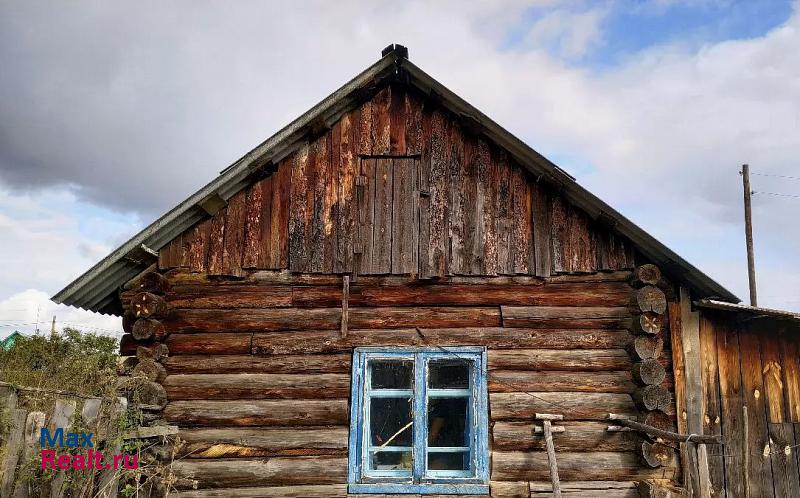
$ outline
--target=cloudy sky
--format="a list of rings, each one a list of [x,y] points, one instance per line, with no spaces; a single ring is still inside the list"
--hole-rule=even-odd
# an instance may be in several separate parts
[[[381,48],[394,41],[409,46],[411,60],[569,172],[584,185],[738,295],[747,297],[739,166],[746,161],[753,170],[755,240],[761,305],[800,311],[800,17],[800,2],[769,0],[535,1],[338,2],[81,1],[77,2],[0,1],[0,338],[15,329],[48,328],[54,314],[58,323],[111,334],[120,329],[119,320],[52,304],[47,298],[149,222],[187,196],[243,154],[379,58]]]

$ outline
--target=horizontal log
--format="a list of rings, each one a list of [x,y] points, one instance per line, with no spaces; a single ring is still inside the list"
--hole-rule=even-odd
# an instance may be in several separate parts
[[[348,414],[348,400],[297,400],[290,402],[282,400],[226,401],[176,401],[168,403],[163,413],[165,420],[183,426],[287,426],[330,425],[345,425],[349,423]],[[606,414],[615,411],[606,409]]]
[[[295,273],[287,270],[275,271],[259,271],[245,272],[241,279],[221,281],[217,277],[202,273],[196,273],[183,269],[171,270],[167,275],[173,286],[202,284],[209,285],[224,285],[228,286],[245,285],[251,283],[272,284],[319,285],[336,285],[341,283],[341,276],[332,274],[311,274]],[[524,285],[541,285],[551,283],[610,282],[630,282],[633,274],[631,270],[580,274],[565,274],[542,278],[524,275],[510,276],[450,276],[437,279],[438,283],[448,283],[482,285],[486,284],[505,285],[515,284]],[[363,285],[375,286],[392,285],[405,285],[419,282],[416,277],[389,275],[387,276],[359,276],[359,282]]]
[[[504,327],[563,328],[630,328],[632,322],[629,310],[625,307],[582,307],[560,306],[501,306],[502,321]]]
[[[640,498],[636,483],[632,481],[566,481],[561,483],[561,490],[563,498],[595,498],[599,497],[608,498]],[[552,485],[550,482],[530,482],[530,498],[548,498],[552,496]]]
[[[172,356],[162,361],[170,374],[213,373],[227,374],[238,373],[282,373],[286,374],[301,373],[311,374],[316,373],[349,373],[351,366],[351,354],[311,355],[281,355],[264,357],[248,355],[186,355]]]
[[[248,284],[250,285],[211,285],[177,286],[167,297],[168,306],[172,309],[214,309],[237,308],[261,308],[284,307],[292,306],[292,286],[269,286]]]
[[[252,487],[209,489],[188,490],[171,492],[168,496],[178,498],[262,498],[266,497],[275,498],[344,498],[348,497],[346,484],[332,484],[330,485],[306,485],[263,487]]]
[[[490,370],[551,370],[574,371],[594,371],[629,370],[632,366],[632,362],[625,349],[599,349],[591,350],[569,349],[564,350],[548,349],[488,350],[488,366]]]
[[[528,348],[571,349],[605,349],[626,347],[633,338],[626,330],[582,330],[550,330],[490,327],[481,328],[411,329],[377,330],[349,329],[346,337],[342,338],[338,330],[316,331],[257,333],[252,336],[252,353],[265,355],[276,354],[330,353],[350,351],[356,346],[459,346],[476,345],[499,349]],[[168,343],[173,354],[177,350],[171,345],[187,340],[178,336],[170,336]]]
[[[518,393],[493,393],[489,394],[490,404],[490,411],[492,420],[532,420],[536,413],[554,413],[564,415],[565,420],[605,420],[609,412],[633,415],[637,413],[630,395],[618,393],[584,393],[562,392],[520,392]],[[605,407],[616,407],[615,410],[606,410]]]
[[[235,399],[280,399],[284,398],[301,399],[346,398],[350,392],[350,375],[344,374],[284,374],[239,373],[235,374],[184,374],[168,376],[163,384],[170,400],[214,399],[218,400]]]
[[[251,350],[252,340],[253,334],[247,333],[242,334],[236,333],[200,333],[198,334],[192,334],[170,335],[165,342],[169,349],[171,355],[190,354],[224,354],[228,355],[239,354],[249,354]]]
[[[635,432],[607,432],[608,422],[568,421],[558,422],[554,425],[565,428],[564,432],[554,433],[553,438],[556,451],[582,451],[586,452],[601,451],[637,451],[641,440]],[[543,435],[534,433],[534,428],[541,424],[532,421],[516,422],[499,421],[494,424],[492,432],[494,450],[508,451],[545,450],[545,443]]]
[[[559,475],[562,480],[638,480],[650,478],[669,478],[676,475],[676,456],[673,455],[671,466],[665,466],[659,469],[648,469],[642,466],[635,452],[593,452],[589,454],[582,452],[559,452],[557,456]],[[493,451],[492,457],[491,479],[496,480],[542,480],[550,478],[546,452],[509,452]]]
[[[170,333],[213,332],[256,332],[290,330],[340,329],[341,308],[300,309],[296,308],[274,308],[276,309],[230,310],[173,310],[163,322]],[[500,311],[495,307],[412,307],[406,308],[386,307],[379,311],[369,308],[349,308],[349,328],[360,328],[383,329],[417,327],[493,327],[500,326]]]
[[[312,457],[280,457],[265,459],[176,460],[172,465],[172,470],[178,478],[196,481],[198,488],[218,488],[244,486],[286,485],[335,484],[347,481],[347,458],[333,457],[310,456]]]
[[[525,392],[529,391],[552,392],[594,392],[617,393],[632,393],[635,389],[630,372],[623,371],[607,372],[536,371],[495,370],[489,375],[488,386],[489,392]]]
[[[360,284],[350,286],[350,306],[469,306],[516,305],[557,306],[561,305],[576,306],[626,306],[630,300],[631,288],[623,283],[589,283],[529,285],[428,284],[423,281],[417,285],[399,286],[367,286]],[[341,301],[341,285],[337,286],[320,286],[294,287],[292,301],[294,306],[305,307],[332,307]]]
[[[347,456],[349,430],[347,426],[327,426],[325,427],[305,427],[301,430],[294,428],[210,428],[184,429],[180,430],[179,436],[184,443],[177,451],[178,457],[199,458],[262,457],[282,456],[333,455]]]

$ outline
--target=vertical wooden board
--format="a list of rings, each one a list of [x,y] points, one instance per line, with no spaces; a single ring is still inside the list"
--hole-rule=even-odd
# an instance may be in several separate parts
[[[267,178],[259,181],[252,185],[246,190],[245,199],[244,250],[243,248],[242,265],[243,268],[258,268],[260,263],[264,258],[263,254],[264,246],[262,239],[262,224],[266,218],[263,217],[264,205],[270,205],[271,200],[268,196],[265,203],[263,192],[266,183],[271,182],[271,178]]]
[[[373,262],[373,243],[374,227],[375,205],[375,187],[376,159],[363,159],[361,162],[361,174],[364,184],[362,188],[362,198],[359,204],[359,236],[361,248],[360,265],[359,273],[364,274],[368,274],[372,272]]]
[[[424,139],[422,121],[423,105],[419,96],[409,88],[404,93],[404,109],[403,116],[405,120],[405,144],[406,154],[411,155],[421,154],[422,150],[422,144]]]
[[[316,273],[323,273],[325,264],[324,257],[325,223],[324,218],[324,209],[326,189],[326,185],[329,181],[328,158],[328,135],[326,134],[314,141],[311,150],[308,173],[308,179],[313,197],[310,203],[311,213],[309,239],[308,239],[310,255],[310,271]]]
[[[497,241],[497,274],[510,274],[514,271],[509,265],[511,250],[510,252],[511,232],[511,204],[510,165],[505,152],[498,149],[492,159],[497,170],[497,207],[495,211],[497,227],[496,231]]]
[[[421,156],[418,165],[418,176],[420,196],[419,201],[419,231],[418,270],[421,278],[429,278],[433,275],[430,263],[432,259],[430,223],[430,185],[429,178],[431,166],[431,159],[432,113],[430,105],[424,104],[422,108],[422,130],[421,134],[424,138],[419,145]]]
[[[168,243],[158,251],[158,266],[159,270],[165,270],[169,269],[169,252],[171,241]]]
[[[453,121],[449,127],[448,140],[449,159],[448,163],[449,175],[449,211],[448,216],[449,238],[449,262],[448,266],[450,274],[463,274],[465,255],[465,206],[466,200],[464,196],[466,177],[464,162],[464,146],[462,129]]]
[[[478,142],[478,148],[476,156],[478,175],[478,195],[481,206],[483,228],[481,232],[484,240],[478,250],[482,247],[483,265],[483,273],[492,276],[498,274],[497,227],[497,181],[498,171],[497,166],[491,159],[491,147],[487,141],[481,138]]]
[[[226,224],[227,206],[217,212],[210,220],[207,269],[210,275],[218,275],[222,274],[223,268],[223,259],[225,235]]]
[[[418,205],[419,194],[417,188],[417,162],[413,159],[405,159],[395,158],[392,165],[393,179],[393,194],[392,220],[391,224],[392,232],[391,274],[415,274],[418,268],[417,259],[419,222],[417,217],[419,212]]]
[[[783,375],[783,362],[781,356],[779,335],[767,325],[760,325],[759,330],[759,335],[761,346],[761,358],[765,401],[769,422],[779,424],[789,419],[785,407],[785,399]]]
[[[240,191],[232,197],[229,201],[227,212],[226,227],[224,240],[223,261],[223,266],[222,273],[226,275],[238,276],[242,276],[242,257],[244,242],[245,193],[245,191]]]
[[[687,397],[686,388],[686,370],[682,331],[683,330],[681,306],[679,302],[668,302],[668,315],[670,335],[670,342],[672,351],[674,386],[674,392],[678,432],[684,434],[688,433],[687,427],[688,419],[686,412]],[[687,450],[687,443],[679,446],[683,473],[683,485],[689,484],[693,474],[690,469],[690,456]]]
[[[568,265],[572,272],[586,273],[590,273],[595,271],[593,240],[590,232],[586,215],[581,211],[572,205],[570,210],[569,235],[569,242],[568,244],[570,251],[568,255],[570,261]]]
[[[478,241],[480,235],[482,243],[482,235],[479,234],[478,225],[479,219],[482,228],[482,212],[478,212],[478,185],[476,168],[477,144],[475,139],[466,135],[462,135],[463,140],[463,158],[462,175],[460,179],[462,206],[462,262],[460,273],[467,275],[483,275],[482,259],[478,253]]]
[[[2,460],[0,460],[0,496],[6,497],[11,495],[15,480],[15,470],[20,457],[20,453],[23,447],[27,410],[14,408],[16,404],[13,407],[9,407],[7,414],[10,426],[4,436],[4,451]]]
[[[248,211],[246,229],[246,247],[244,261],[245,267],[250,267],[264,269],[270,267],[271,254],[273,250],[271,231],[273,200],[273,187],[277,174],[277,170],[268,177],[262,180],[253,186],[252,199],[248,199]]]
[[[340,203],[339,199],[340,165],[340,126],[338,121],[328,134],[328,181],[325,187],[325,199],[323,205],[324,240],[323,251],[324,255],[323,272],[330,273],[335,271],[338,248],[338,224]]]
[[[470,264],[469,271],[470,275],[486,275],[486,217],[485,213],[488,205],[492,211],[491,200],[487,195],[488,179],[490,160],[489,146],[484,139],[478,138],[472,142],[469,164],[469,169],[471,174],[470,185],[475,191],[469,226],[470,231],[469,246]]]
[[[511,232],[509,268],[512,273],[519,274],[530,274],[532,241],[531,210],[531,200],[529,183],[525,174],[521,167],[514,164],[511,173]]]
[[[392,90],[389,85],[379,91],[373,98],[371,107],[372,115],[372,155],[387,155],[391,153],[390,146],[391,120],[390,111],[392,96]]]
[[[273,174],[272,189],[271,221],[269,224],[270,250],[266,266],[267,269],[285,269],[289,267],[289,230],[290,208],[292,189],[292,168],[293,160],[285,159],[281,163],[277,171]]]
[[[292,163],[290,205],[289,212],[289,266],[292,271],[299,272],[306,272],[310,270],[310,261],[307,240],[306,236],[309,228],[307,222],[309,215],[308,210],[307,195],[310,188],[313,196],[313,185],[308,184],[307,172],[310,152],[308,144],[304,144],[294,155]]]
[[[800,472],[798,465],[796,442],[793,424],[789,423],[781,423],[775,424],[771,423],[768,425],[770,446],[770,458],[773,475],[774,498],[791,498],[800,497]]]
[[[389,112],[390,128],[389,153],[393,155],[405,155],[407,152],[406,135],[407,132],[406,127],[406,99],[407,93],[401,86],[392,86],[390,93],[390,108]]]
[[[391,273],[392,239],[393,178],[392,159],[386,158],[376,159],[375,178],[375,187],[372,264],[371,274],[386,274]]]
[[[354,113],[354,126],[356,126],[355,135],[357,139],[355,143],[356,147],[356,154],[369,155],[373,154],[372,143],[372,101],[367,99]]]
[[[64,432],[68,432],[72,424],[72,420],[76,407],[76,402],[73,400],[67,400],[57,399],[54,406],[52,416],[48,424],[50,433],[54,433],[59,428],[63,428]],[[61,498],[64,494],[64,482],[66,475],[64,470],[59,470],[53,477],[49,484],[50,492],[49,494],[50,498]]]
[[[195,232],[194,228],[189,228],[182,233],[179,251],[178,267],[183,268],[189,268],[190,264],[190,252],[194,237],[195,237]]]
[[[700,344],[703,427],[703,434],[722,435],[719,389],[717,345],[716,331],[714,327],[714,323],[705,316],[701,316],[700,323]],[[724,471],[725,459],[720,455],[722,447],[711,446],[709,450],[708,463],[710,480],[713,492],[712,496],[724,496]]]
[[[551,231],[552,259],[553,271],[557,273],[567,273],[572,271],[571,260],[570,255],[572,251],[569,245],[570,241],[570,224],[569,207],[559,195],[553,195],[551,202]]]
[[[713,449],[712,455],[725,455],[725,477],[727,496],[732,497],[744,497],[744,484],[743,452],[746,447],[743,438],[744,431],[743,410],[743,399],[739,348],[737,331],[730,328],[729,324],[717,321],[716,334],[723,436],[723,447]]]
[[[353,268],[353,257],[357,210],[355,194],[355,177],[357,173],[356,141],[354,117],[355,113],[351,112],[344,114],[333,132],[339,132],[339,172],[338,213],[336,230],[337,236],[336,272],[350,272]]]
[[[746,442],[749,452],[749,466],[746,470],[749,478],[749,493],[752,498],[772,496],[772,484],[771,465],[768,457],[764,452],[769,450],[769,439],[767,427],[767,418],[760,350],[759,334],[743,323],[740,335],[740,352],[744,403],[748,406],[748,437]]]
[[[448,226],[449,176],[447,142],[448,144],[448,123],[445,115],[440,110],[434,110],[431,119],[430,148],[430,161],[428,169],[428,199],[427,230],[428,240],[421,239],[420,244],[426,245],[427,257],[425,261],[420,261],[422,278],[443,277],[448,273],[447,263],[449,258],[448,251],[449,246],[448,241],[449,230]]]
[[[192,272],[205,272],[209,243],[210,230],[212,222],[210,219],[201,222],[194,227],[194,235],[189,250],[189,267]]]
[[[544,186],[538,182],[531,184],[531,190],[532,200],[531,204],[532,216],[533,243],[534,261],[534,275],[541,277],[549,277],[551,274],[552,263],[551,258],[551,251],[552,251],[550,238],[551,234],[550,207],[550,201],[549,196]]]
[[[783,382],[785,387],[787,412],[788,421],[795,423],[800,423],[800,347],[800,338],[797,330],[788,330],[784,327],[779,330],[778,336],[783,359],[782,366]]]

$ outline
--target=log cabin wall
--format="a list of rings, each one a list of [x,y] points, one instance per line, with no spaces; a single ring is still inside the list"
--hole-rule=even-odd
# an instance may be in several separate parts
[[[634,377],[631,299],[637,290],[630,286],[631,272],[535,277],[452,277],[436,282],[389,276],[366,276],[350,286],[347,335],[340,332],[342,289],[341,276],[255,271],[241,279],[221,281],[207,275],[174,270],[166,274],[171,285],[164,297],[166,310],[160,319],[165,331],[154,339],[168,346],[169,356],[161,360],[168,376],[162,381],[168,401],[162,415],[168,423],[181,426],[180,437],[186,441],[173,468],[182,477],[179,496],[238,496],[230,488],[257,487],[250,496],[346,496],[350,366],[354,346],[484,346],[488,348],[491,467],[491,488],[493,497],[544,496],[548,485],[548,464],[542,436],[533,433],[535,412],[563,413],[566,432],[554,435],[560,472],[565,489],[614,497],[638,497],[634,484],[643,479],[677,479],[679,466],[674,455],[655,469],[642,462],[642,440],[634,432],[608,432],[607,413],[645,415],[631,396],[641,389]],[[667,347],[657,358],[670,374],[670,355]],[[131,355],[140,344],[127,338],[122,352]],[[675,405],[660,406],[674,426]],[[196,484],[200,488],[226,488],[216,494],[188,489]],[[672,393],[671,374],[660,385]]]
[[[708,484],[700,484],[711,489],[713,496],[782,498],[800,496],[800,475],[797,452],[800,439],[800,327],[790,322],[710,310],[702,310],[699,323],[702,378],[701,403],[702,431],[707,434],[722,434],[724,447],[708,447]]]
[[[492,497],[548,496],[549,474],[543,439],[532,431],[536,412],[564,414],[566,432],[554,435],[565,496],[635,497],[638,480],[679,481],[678,457],[669,449],[645,442],[633,432],[608,432],[607,414],[663,415],[669,428],[675,425],[669,325],[663,316],[671,284],[638,281],[634,273],[634,250],[627,241],[561,199],[554,186],[539,183],[503,152],[434,102],[396,85],[381,90],[281,161],[207,220],[184,232],[159,252],[158,271],[130,282],[121,298],[126,310],[122,353],[140,355],[155,401],[165,405],[163,419],[182,428],[176,471],[178,496],[346,497],[351,356],[355,346],[485,346],[488,350]],[[343,274],[353,277],[347,295],[346,334],[343,330]],[[155,344],[170,355],[160,359],[164,372],[150,365]]]

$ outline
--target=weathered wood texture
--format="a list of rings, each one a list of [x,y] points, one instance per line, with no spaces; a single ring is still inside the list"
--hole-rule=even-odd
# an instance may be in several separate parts
[[[800,328],[790,323],[768,319],[741,321],[736,315],[704,310],[699,323],[702,385],[701,394],[703,434],[722,434],[725,449],[708,446],[708,478],[713,495],[768,497],[798,496],[800,492],[800,473],[797,456],[797,402],[796,389],[800,380],[800,371],[797,367],[798,358],[797,339],[800,335]]]
[[[420,275],[425,278],[453,275],[550,275],[554,273],[585,273],[633,268],[634,261],[632,244],[566,201],[551,188],[531,176],[509,154],[473,131],[456,117],[407,87],[396,85],[384,87],[363,104],[345,113],[321,133],[312,131],[309,140],[278,163],[265,168],[265,176],[226,200],[227,204],[210,218],[186,230],[160,249],[158,266],[162,270],[181,268],[236,278],[253,269],[290,269],[298,272]]]

